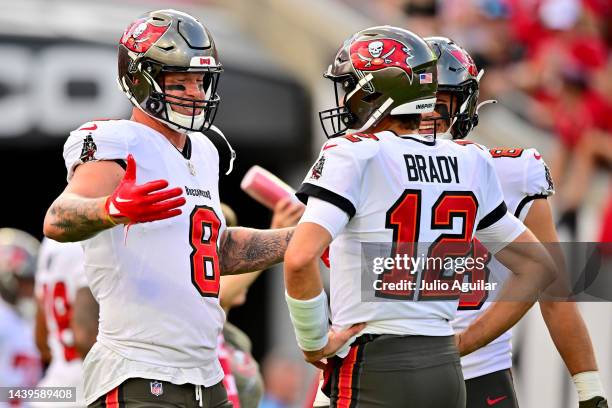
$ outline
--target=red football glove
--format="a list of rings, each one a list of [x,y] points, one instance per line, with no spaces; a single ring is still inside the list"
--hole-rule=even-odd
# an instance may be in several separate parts
[[[136,163],[131,153],[127,159],[127,166],[125,174],[119,185],[112,194],[106,199],[105,207],[109,220],[116,224],[129,224],[147,222],[165,219],[179,215],[183,212],[179,208],[187,202],[184,197],[180,197],[184,191],[179,187],[164,190],[168,185],[167,180],[156,180],[140,185],[136,185]]]
[[[329,251],[329,247],[327,247],[323,253],[320,258],[323,262],[327,268],[330,268]]]

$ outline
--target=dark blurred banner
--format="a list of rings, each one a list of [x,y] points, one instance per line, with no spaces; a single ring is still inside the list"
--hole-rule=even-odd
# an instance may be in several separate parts
[[[116,52],[114,46],[64,38],[24,37],[0,35],[0,54],[2,63],[0,84],[0,144],[8,143],[12,146],[55,143],[66,138],[69,131],[90,120],[98,118],[127,118],[132,107],[116,85]],[[229,62],[224,60],[225,70],[220,83],[221,104],[216,123],[236,144],[255,145],[262,148],[290,148],[295,154],[306,153],[310,134],[310,103],[306,92],[298,83],[274,73],[270,75],[249,71],[248,61]]]
[[[45,143],[46,139],[56,137],[65,138],[68,131],[93,118],[117,118],[126,117],[129,113],[129,103],[114,85],[116,72],[115,53],[112,47],[70,40],[42,38],[5,37],[0,37],[0,54],[2,58],[2,75],[0,81],[0,136],[3,142],[8,141],[13,145],[20,142],[30,145],[34,143]]]

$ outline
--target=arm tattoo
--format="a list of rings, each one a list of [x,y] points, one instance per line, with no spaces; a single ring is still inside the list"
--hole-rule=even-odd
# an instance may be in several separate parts
[[[92,199],[80,197],[70,194],[66,194],[59,197],[49,208],[48,215],[52,217],[51,225],[58,230],[66,241],[78,241],[90,238],[100,231],[110,227],[108,221],[100,217],[100,199]]]
[[[226,236],[221,248],[219,259],[222,275],[236,274],[265,269],[273,265],[282,261],[289,242],[294,232],[294,228],[289,228],[273,230],[259,230],[244,228],[228,228]]]

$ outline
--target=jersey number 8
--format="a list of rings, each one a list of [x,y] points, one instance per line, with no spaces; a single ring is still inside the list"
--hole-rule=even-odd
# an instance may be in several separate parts
[[[221,221],[212,208],[207,206],[196,206],[190,216],[190,243],[192,250],[190,257],[192,282],[202,297],[218,297],[220,284],[220,272],[217,241],[218,243],[219,233],[221,226]]]

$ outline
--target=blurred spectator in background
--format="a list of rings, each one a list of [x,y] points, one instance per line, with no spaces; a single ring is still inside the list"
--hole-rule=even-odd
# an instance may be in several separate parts
[[[456,0],[441,3],[439,17],[441,22],[439,31],[434,34],[438,35],[441,32],[462,44],[469,50],[475,61],[476,65],[482,68],[487,68],[497,66],[503,66],[516,57],[517,49],[509,39],[510,33],[508,23],[509,7],[506,2],[493,0],[481,1],[470,0],[466,1]],[[481,89],[481,93],[486,97],[486,90]]]
[[[265,359],[263,363],[263,372],[265,387],[265,391],[264,396],[259,408],[287,408],[291,407],[299,401],[302,387],[305,381],[309,381],[310,377],[306,378],[305,366],[303,362],[276,352],[271,352]]]
[[[612,69],[608,68],[608,78],[599,72],[600,81],[591,81],[592,85],[599,82],[598,86],[590,85],[589,78],[579,75],[566,74],[562,76],[563,82],[559,98],[555,105],[555,132],[558,137],[552,169],[553,178],[561,181],[558,185],[559,196],[556,202],[558,211],[561,215],[560,222],[567,225],[575,237],[577,225],[577,213],[592,182],[595,172],[599,168],[609,173],[612,162],[612,95],[611,81]]]
[[[36,308],[34,298],[34,277],[38,252],[39,242],[28,233],[13,228],[1,228],[0,233],[0,385],[5,387],[9,386],[35,386],[41,375],[40,358],[34,343],[33,322]]]
[[[413,0],[403,4],[403,11],[407,19],[406,23],[404,25],[405,27],[409,27],[411,31],[418,33],[422,36],[433,35],[439,30],[439,21],[436,17],[438,13],[439,6],[437,0]]]
[[[36,309],[36,303],[34,297],[34,277],[40,241],[24,231],[11,228],[0,228],[0,295],[5,302],[14,307],[15,311],[33,328]]]

